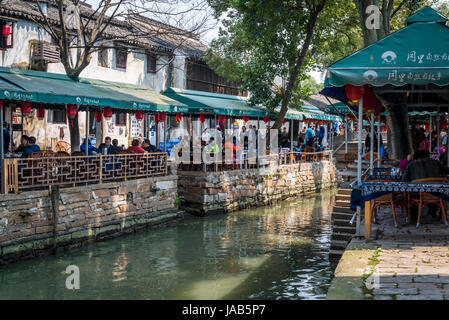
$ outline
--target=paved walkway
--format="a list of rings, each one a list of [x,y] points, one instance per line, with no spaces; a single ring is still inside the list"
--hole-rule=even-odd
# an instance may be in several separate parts
[[[368,283],[373,283],[372,295],[375,300],[381,299],[414,300],[431,299],[440,300],[449,298],[449,229],[442,224],[440,219],[433,218],[428,215],[423,216],[421,226],[417,229],[414,224],[405,225],[405,212],[398,215],[400,228],[394,228],[391,210],[383,209],[378,215],[378,223],[375,243],[378,249],[371,258],[369,267],[373,273]]]
[[[394,228],[391,210],[385,207],[378,214],[378,224],[374,224],[373,239],[368,240],[360,239],[352,239],[338,265],[326,299],[363,299],[386,300],[449,300],[449,230],[440,221],[423,215],[421,226],[417,229],[414,224],[405,225],[405,213],[397,212],[398,216],[399,228]]]

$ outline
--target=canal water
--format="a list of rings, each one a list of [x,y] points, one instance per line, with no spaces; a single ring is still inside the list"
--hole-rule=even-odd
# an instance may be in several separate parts
[[[228,214],[204,217],[188,217],[179,223],[133,234],[52,256],[20,262],[0,267],[0,299],[324,299],[333,273],[333,266],[328,259],[331,231],[331,214],[335,193],[327,192],[316,196],[300,200],[286,201],[272,206],[249,209]],[[80,290],[66,289],[66,268],[70,265],[78,266],[80,274]]]

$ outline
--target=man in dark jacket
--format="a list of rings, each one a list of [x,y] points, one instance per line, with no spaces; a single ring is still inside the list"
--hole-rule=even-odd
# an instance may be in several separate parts
[[[436,178],[449,174],[449,168],[443,165],[436,160],[430,158],[430,154],[428,150],[418,150],[414,155],[415,161],[408,164],[402,176],[402,181],[407,182],[413,181],[418,179],[431,178]],[[416,205],[411,206],[411,216],[415,222],[418,213],[418,209]],[[436,213],[437,207],[433,205],[429,206],[429,210],[428,214],[437,219]],[[419,197],[419,193],[413,192],[409,195],[413,198]]]
[[[149,139],[145,139],[142,145],[142,148],[146,151],[150,153],[160,152],[162,151],[158,149],[153,145],[152,145]]]
[[[443,165],[436,160],[430,159],[430,153],[426,150],[418,150],[414,155],[415,161],[408,164],[402,176],[402,181],[409,182],[418,179],[438,177],[449,174],[449,168]]]
[[[33,137],[29,137],[28,140],[27,146],[23,150],[21,158],[27,158],[30,154],[35,153],[40,153],[41,151],[40,147],[34,143],[36,143],[36,138],[32,136]]]
[[[100,144],[98,149],[99,149],[101,154],[115,154],[116,152],[116,151],[112,144],[111,139],[110,137],[106,137],[105,140],[105,142]]]

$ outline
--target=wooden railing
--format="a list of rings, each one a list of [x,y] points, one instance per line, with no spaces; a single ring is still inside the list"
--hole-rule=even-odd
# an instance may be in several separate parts
[[[24,159],[5,159],[3,164],[5,193],[42,188],[46,188],[52,185],[59,185],[74,186],[78,185],[102,183],[108,181],[116,181],[165,175],[168,173],[167,157],[167,153],[146,153],[140,154],[99,155],[89,156],[45,157],[36,157]]]
[[[257,157],[257,153],[252,157],[246,154],[242,154],[238,156],[235,155],[233,159],[225,159],[225,156],[221,152],[209,153],[210,162],[204,162],[199,153],[196,157],[197,161],[193,161],[194,157],[191,153],[190,163],[180,163],[178,167],[180,170],[189,171],[222,171],[246,169],[265,167],[271,164],[286,165],[308,162],[315,162],[332,159],[332,153],[330,149],[325,151],[317,152],[308,152],[290,151],[271,154],[268,150],[265,157]]]

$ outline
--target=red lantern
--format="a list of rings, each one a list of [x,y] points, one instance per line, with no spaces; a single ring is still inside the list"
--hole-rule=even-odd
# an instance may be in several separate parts
[[[218,123],[225,123],[226,121],[226,116],[224,115],[219,115],[218,119]]]
[[[384,124],[381,128],[383,132],[386,132],[387,130],[387,128]]]
[[[369,85],[364,85],[363,96],[363,109],[366,110],[372,110],[375,108],[376,98],[372,89]]]
[[[440,129],[447,129],[448,127],[447,122],[442,120],[440,120],[439,125]]]
[[[31,111],[31,102],[26,101],[22,101],[20,104],[21,113],[24,114],[29,114]]]
[[[166,119],[166,113],[164,112],[158,112],[158,117],[159,121],[165,121]]]
[[[362,97],[363,96],[362,89],[360,86],[355,86],[350,84],[346,84],[345,87],[345,89],[348,100],[360,100]]]
[[[111,119],[113,114],[112,109],[111,107],[104,107],[103,110],[103,116],[107,119]]]
[[[37,111],[37,117],[39,120],[43,120],[45,116],[45,109],[43,108],[38,108]]]
[[[270,120],[270,118],[268,117],[263,117],[263,121],[266,123],[268,123]]]
[[[250,117],[249,119],[249,116],[243,116],[243,120],[245,123],[249,121]]]
[[[181,113],[177,113],[176,116],[176,122],[179,124],[181,122],[182,118],[182,114]]]
[[[74,126],[73,121],[75,117],[77,114],[77,106],[74,104],[67,104],[66,107],[66,113],[70,121],[72,127]]]
[[[2,35],[5,36],[9,36],[11,33],[11,26],[9,25],[4,25],[2,29]]]
[[[285,124],[287,121],[288,120],[284,118],[282,123]]]
[[[0,108],[3,107],[3,101],[0,101]]]
[[[138,110],[137,109],[136,114],[135,116],[137,120],[142,120],[144,117],[144,111],[142,110]]]
[[[201,123],[204,123],[205,121],[205,115],[204,114],[200,114],[199,117]]]
[[[158,123],[159,122],[159,118],[158,114],[154,114],[153,119],[155,123]]]
[[[74,119],[75,115],[76,117],[77,111],[77,106],[74,104],[67,104],[67,111],[66,109],[67,115],[70,119]]]
[[[95,121],[99,122],[100,121],[102,120],[102,113],[98,111],[96,111],[95,114]]]

